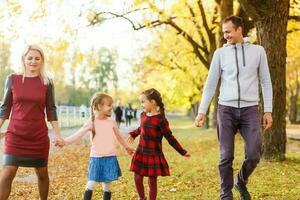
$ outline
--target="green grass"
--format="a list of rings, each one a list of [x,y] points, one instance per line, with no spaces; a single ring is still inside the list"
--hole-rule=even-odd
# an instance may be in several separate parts
[[[216,134],[216,130],[205,130],[194,127],[192,121],[186,117],[169,118],[172,129],[176,137],[191,154],[191,158],[186,158],[181,156],[164,141],[163,147],[165,155],[170,166],[171,177],[159,177],[158,186],[158,199],[175,200],[209,200],[218,199],[219,195],[219,178],[217,164],[218,166],[219,152]],[[273,162],[261,161],[256,170],[250,178],[248,188],[252,195],[253,199],[270,200],[291,200],[300,199],[300,156],[296,153],[287,153],[287,161],[279,162]],[[114,194],[115,199],[136,199],[136,195],[133,180],[133,174],[127,170],[131,160],[126,155],[119,155],[120,164],[123,171],[123,177],[114,183]],[[236,175],[242,163],[244,155],[243,152],[243,142],[238,134],[236,140],[234,171]],[[238,194],[234,191],[234,198],[238,199]],[[101,190],[98,190],[97,195],[101,195]],[[145,180],[145,185],[147,189],[147,183]]]
[[[190,158],[183,157],[174,150],[164,139],[163,146],[163,150],[170,167],[171,177],[158,177],[158,200],[216,200],[219,196],[219,178],[218,171],[219,149],[215,130],[207,130],[194,127],[193,123],[188,117],[171,117],[169,121],[174,134],[180,142],[191,154]],[[250,178],[248,188],[254,200],[295,200],[300,199],[300,157],[299,152],[287,153],[287,159],[282,162],[268,162],[262,160]],[[87,181],[86,177],[88,165],[89,145],[85,142],[81,142],[57,151],[51,158],[49,162],[49,170],[51,179],[50,188],[49,199],[66,199],[70,200],[81,199]],[[133,173],[128,170],[130,165],[131,158],[125,154],[121,149],[118,157],[123,175],[118,181],[113,182],[113,200],[136,200],[137,196],[134,185],[133,178]],[[243,161],[244,154],[242,138],[238,134],[236,137],[235,158],[233,167],[235,176]],[[101,186],[97,186],[94,195],[94,199],[101,199],[102,195]],[[30,191],[34,191],[37,196],[37,186],[26,185],[26,188],[31,187]],[[234,199],[238,199],[237,191],[234,191]],[[148,192],[147,179],[145,179],[145,187]],[[136,147],[138,140],[131,146]],[[18,198],[16,188],[14,194]],[[15,188],[20,187],[17,182]]]

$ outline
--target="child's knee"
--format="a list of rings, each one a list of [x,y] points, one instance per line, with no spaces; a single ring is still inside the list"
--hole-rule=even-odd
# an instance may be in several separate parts
[[[88,181],[86,188],[86,189],[93,190],[94,190],[95,186],[96,186],[96,182],[94,181]]]
[[[135,181],[143,181],[143,176],[140,175],[136,173],[135,172],[134,177]]]
[[[48,172],[42,171],[44,172],[37,172],[36,174],[39,180],[42,181],[48,181],[49,179],[49,177]]]
[[[110,192],[111,190],[111,183],[109,182],[105,183],[103,183],[102,186],[104,192]]]

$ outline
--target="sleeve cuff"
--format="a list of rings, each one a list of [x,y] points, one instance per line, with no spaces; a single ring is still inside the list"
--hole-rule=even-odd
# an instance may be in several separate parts
[[[264,107],[264,113],[268,112],[272,113],[272,107]]]
[[[202,108],[199,108],[198,113],[199,114],[206,114],[206,109]]]

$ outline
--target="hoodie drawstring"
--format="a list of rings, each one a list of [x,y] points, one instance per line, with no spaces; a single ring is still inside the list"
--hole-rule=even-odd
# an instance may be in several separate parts
[[[237,69],[237,79],[238,93],[238,108],[240,108],[240,94],[241,96],[240,92],[240,88],[239,73],[240,73],[239,69],[238,56],[237,47],[236,45],[234,46],[235,52],[236,67]]]
[[[245,60],[245,56],[244,47],[243,43],[241,44],[242,48],[243,61],[243,65],[245,68],[246,64],[245,62],[247,62]]]

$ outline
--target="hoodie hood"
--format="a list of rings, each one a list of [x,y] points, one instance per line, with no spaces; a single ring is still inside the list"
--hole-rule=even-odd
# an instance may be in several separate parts
[[[241,46],[242,52],[243,62],[243,66],[247,66],[246,65],[245,53],[244,46],[249,46],[247,45],[251,44],[251,42],[249,38],[248,37],[244,37],[243,40],[243,42],[241,43],[227,43],[222,46],[225,47],[231,47],[235,49],[236,60],[237,58],[237,46]]]
[[[223,45],[223,47],[227,47],[232,46],[233,47],[237,44],[241,44],[246,45],[251,44],[250,38],[249,37],[245,37],[244,36],[243,41],[242,43],[227,43]]]

